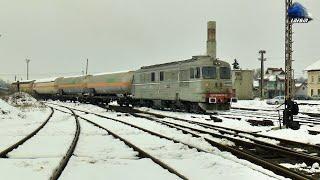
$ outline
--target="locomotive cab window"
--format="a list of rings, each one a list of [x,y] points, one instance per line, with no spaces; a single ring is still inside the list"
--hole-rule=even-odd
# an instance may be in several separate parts
[[[230,68],[226,67],[220,67],[220,79],[230,79],[230,75],[231,77],[230,72]]]
[[[152,72],[151,75],[151,81],[154,82],[155,80],[155,72]]]
[[[190,79],[193,79],[194,77],[194,68],[190,68]]]
[[[163,81],[164,79],[164,72],[162,71],[160,71],[160,81]]]
[[[196,67],[195,79],[196,77],[197,79],[200,78],[200,67]]]
[[[205,66],[207,67],[202,67],[202,75],[203,79],[216,79],[216,67]]]

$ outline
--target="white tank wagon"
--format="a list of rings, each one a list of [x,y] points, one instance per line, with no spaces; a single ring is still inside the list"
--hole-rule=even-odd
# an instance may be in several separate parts
[[[12,87],[13,91],[18,91],[18,90],[23,92],[32,93],[33,91],[33,84],[35,80],[23,80],[21,81],[17,81],[11,84],[11,89]]]
[[[125,72],[105,73],[92,75],[92,76],[88,78],[87,82],[86,87],[89,91],[89,92],[93,92],[93,94],[102,95],[113,95],[122,96],[129,95],[131,94],[131,90],[133,77],[133,71],[127,71]]]
[[[42,95],[50,95],[57,94],[58,92],[57,85],[55,81],[56,79],[60,79],[55,77],[55,78],[42,79],[36,80],[35,81],[33,85],[33,90],[35,94]]]
[[[86,84],[91,75],[86,75],[84,76],[79,76],[67,77],[59,78],[55,80],[57,86],[58,92],[58,94],[63,95],[63,94],[70,95],[82,94],[86,93]]]

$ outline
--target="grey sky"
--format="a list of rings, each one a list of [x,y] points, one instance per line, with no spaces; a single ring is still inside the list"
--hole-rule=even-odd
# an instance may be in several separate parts
[[[89,0],[19,0],[0,0],[0,32],[2,36],[0,40],[0,78],[13,80],[15,74],[25,77],[26,66],[25,59],[30,58],[30,78],[39,78],[62,75],[80,74],[85,65],[85,59],[89,58],[89,72],[105,72],[137,69],[141,66],[190,58],[193,55],[205,54],[206,40],[206,24],[208,20],[215,20],[217,24],[217,56],[231,63],[235,57],[239,60],[242,69],[259,68],[258,53],[259,49],[265,49],[267,53],[266,67],[279,67],[284,65],[284,0]],[[298,76],[302,75],[302,70],[311,63],[320,59],[320,35],[319,0],[299,0],[302,4],[306,6],[313,15],[314,20],[308,24],[300,24],[294,25],[294,67]]]

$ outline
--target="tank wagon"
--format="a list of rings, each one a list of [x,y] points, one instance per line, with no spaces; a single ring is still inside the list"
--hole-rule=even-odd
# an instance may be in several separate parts
[[[89,97],[92,97],[88,100],[94,103],[104,102],[107,103],[114,100],[117,100],[119,104],[123,105],[127,105],[132,104],[131,96],[131,92],[133,77],[133,71],[127,71],[129,72],[125,72],[105,73],[92,75],[88,80],[86,86],[87,92],[89,92]]]
[[[86,93],[86,85],[87,81],[91,76],[92,75],[87,75],[85,76],[81,76],[67,77],[57,78],[55,81],[58,90],[58,94],[63,95],[74,95],[76,94],[81,95],[85,93]]]
[[[183,110],[197,112],[205,110],[230,109],[230,103],[233,97],[230,64],[216,58],[216,44],[215,33],[216,35],[215,22],[210,21],[208,25],[207,55],[199,56],[194,56],[190,59],[161,64],[141,67],[139,70],[114,73],[106,73],[82,76],[66,77],[55,78],[57,79],[35,81],[32,86],[34,92],[40,96],[45,97],[83,101],[94,103],[107,103],[116,99],[120,105],[145,106],[160,108],[183,109]]]
[[[11,89],[15,90],[13,91],[18,91],[18,89],[21,91],[29,93],[32,93],[33,91],[33,85],[35,80],[25,80],[21,81],[18,81],[11,84]]]
[[[35,80],[33,86],[33,90],[34,94],[41,95],[41,97],[46,99],[48,98],[52,98],[53,93],[54,94],[57,94],[58,92],[56,81],[56,79],[60,79],[58,78],[47,78],[49,79],[45,79]]]
[[[105,73],[93,75],[88,79],[86,88],[95,95],[99,95],[126,96],[131,94],[131,88],[133,77],[133,71],[129,71],[127,72],[106,73]]]

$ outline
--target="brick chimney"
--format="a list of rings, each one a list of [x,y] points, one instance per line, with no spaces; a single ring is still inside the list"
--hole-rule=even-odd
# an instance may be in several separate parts
[[[207,24],[207,55],[213,58],[216,58],[216,22],[214,21],[209,21]]]

